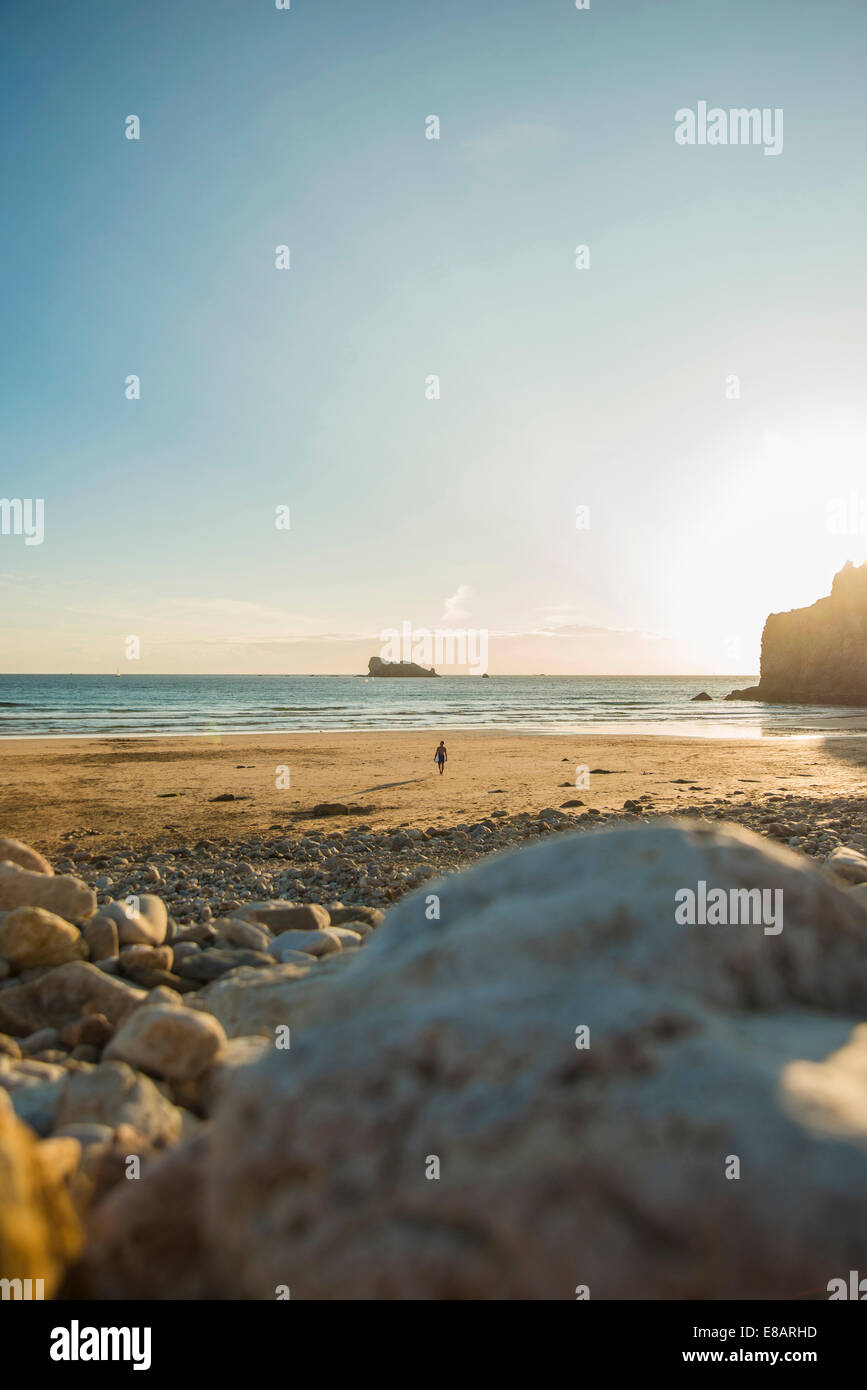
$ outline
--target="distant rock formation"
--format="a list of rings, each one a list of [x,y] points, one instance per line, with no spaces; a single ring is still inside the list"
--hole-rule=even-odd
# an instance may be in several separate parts
[[[711,701],[713,697],[712,697],[706,692],[703,691],[698,694],[690,698],[692,702],[701,701]]]
[[[438,673],[433,668],[427,669],[414,662],[386,662],[378,657],[370,657],[368,669],[370,677],[421,677],[425,678],[438,677]]]
[[[762,640],[760,683],[756,686],[734,691],[724,698],[756,700],[774,703],[801,703],[854,706],[867,706],[867,561],[858,567],[848,562],[834,578],[830,596],[822,598],[809,607],[770,615],[766,620]]]

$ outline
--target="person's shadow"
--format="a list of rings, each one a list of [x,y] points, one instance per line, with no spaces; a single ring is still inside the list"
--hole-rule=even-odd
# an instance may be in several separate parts
[[[377,785],[369,788],[363,789],[355,794],[362,795],[371,792],[388,789],[404,785],[408,785],[422,781],[427,779],[431,774],[426,777],[421,777],[393,783]]]

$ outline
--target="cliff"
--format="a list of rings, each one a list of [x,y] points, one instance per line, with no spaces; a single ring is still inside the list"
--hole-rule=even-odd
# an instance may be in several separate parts
[[[809,607],[770,615],[766,620],[762,639],[760,681],[757,686],[731,692],[725,699],[749,699],[777,703],[808,703],[834,705],[867,706],[867,562],[858,567],[848,562],[834,578],[830,596],[822,598]]]
[[[386,662],[377,656],[369,659],[369,675],[373,677],[409,677],[438,678],[438,674],[433,668],[427,669],[414,662]]]

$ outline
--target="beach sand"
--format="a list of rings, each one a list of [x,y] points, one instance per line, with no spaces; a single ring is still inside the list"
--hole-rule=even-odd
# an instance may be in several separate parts
[[[244,837],[299,820],[305,830],[318,822],[305,814],[321,801],[363,805],[363,815],[322,820],[323,829],[344,829],[360,821],[375,828],[407,824],[421,828],[472,821],[498,810],[510,814],[560,806],[572,798],[604,811],[622,808],[624,800],[650,794],[655,811],[669,811],[721,797],[736,807],[782,791],[816,799],[862,793],[867,785],[867,738],[700,739],[626,735],[505,735],[484,731],[455,731],[445,736],[450,759],[441,778],[432,760],[440,732],[361,732],[321,734],[264,734],[169,738],[32,739],[0,741],[0,832],[21,838],[51,855],[67,837],[88,834],[88,846],[188,843],[200,837]],[[589,768],[589,787],[576,787],[577,767]],[[213,798],[228,793],[244,800],[216,803]],[[288,767],[290,787],[277,789],[278,776],[285,782]]]

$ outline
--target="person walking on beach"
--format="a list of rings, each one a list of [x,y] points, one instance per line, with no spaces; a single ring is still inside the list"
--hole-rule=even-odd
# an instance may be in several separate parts
[[[434,759],[438,766],[440,776],[444,771],[444,765],[447,759],[447,751],[444,742],[442,739],[435,752]]]

